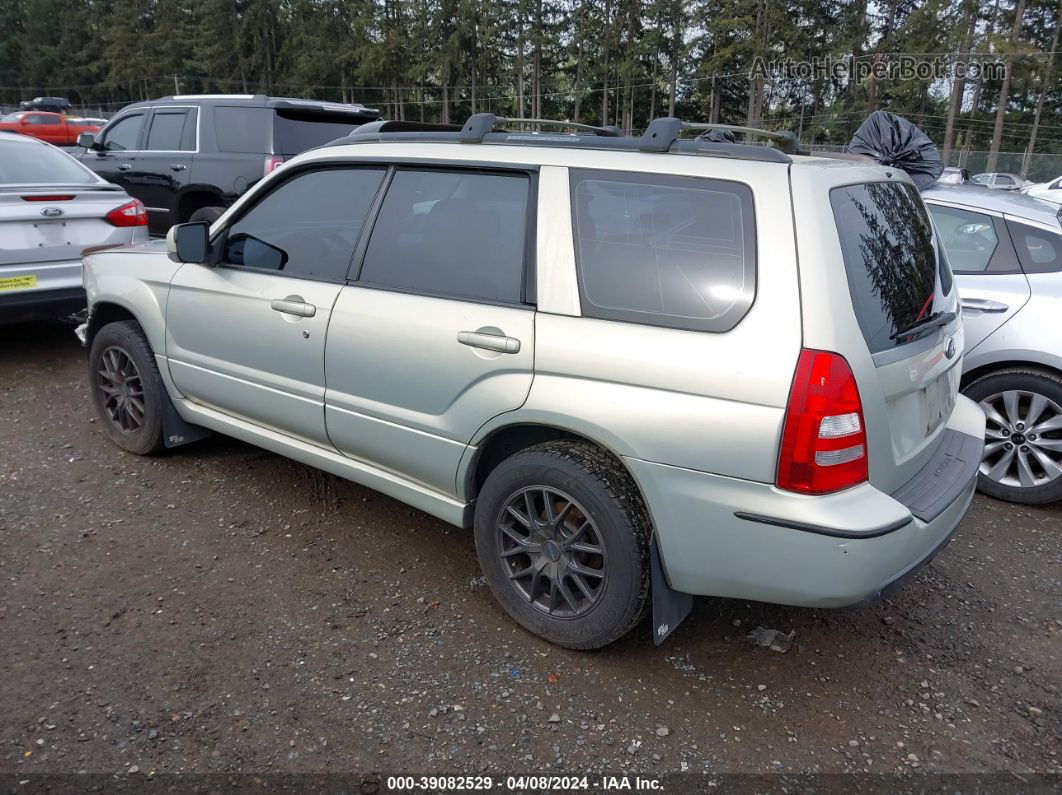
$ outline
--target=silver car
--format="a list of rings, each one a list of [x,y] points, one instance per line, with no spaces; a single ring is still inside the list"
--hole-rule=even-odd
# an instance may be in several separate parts
[[[0,324],[35,319],[52,319],[84,309],[86,302],[81,273],[81,254],[87,247],[124,245],[148,240],[147,217],[141,202],[131,199],[121,188],[106,182],[58,148],[35,139],[11,133],[0,133]]]
[[[985,456],[981,466],[980,490],[998,498],[1030,505],[1062,499],[1062,323],[1058,314],[1062,299],[1062,226],[1057,205],[1014,193],[959,187],[935,187],[923,194],[959,284],[967,341],[962,391],[980,404],[988,419]]]
[[[261,181],[213,224],[176,225],[165,244],[93,254],[84,261],[91,316],[79,332],[89,349],[90,395],[109,438],[128,452],[150,455],[215,430],[382,491],[455,525],[473,529],[484,577],[502,606],[524,627],[564,647],[595,648],[621,638],[652,606],[654,638],[662,641],[686,615],[694,593],[828,608],[871,600],[912,573],[946,544],[970,505],[983,443],[985,416],[958,391],[965,340],[954,283],[915,185],[902,171],[853,161],[803,156],[761,146],[685,139],[678,119],[657,119],[641,138],[620,137],[610,128],[534,133],[510,129],[506,120],[483,113],[450,130],[406,122],[369,124],[348,138],[300,155]]]

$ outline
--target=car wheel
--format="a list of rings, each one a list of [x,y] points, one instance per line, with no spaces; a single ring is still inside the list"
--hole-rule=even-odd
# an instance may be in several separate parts
[[[475,516],[475,537],[478,556],[488,585],[507,612],[526,629],[556,644],[575,649],[600,648],[622,637],[643,618],[649,595],[649,545],[651,530],[649,518],[633,480],[614,457],[588,444],[554,440],[525,449],[502,462],[489,475],[478,497]]]
[[[91,398],[104,431],[113,442],[126,451],[140,455],[157,453],[163,449],[162,414],[163,386],[152,351],[142,330],[134,320],[106,324],[94,337],[89,356],[89,381]]]
[[[212,224],[224,213],[226,208],[222,207],[202,207],[193,212],[187,222],[206,222]]]
[[[1007,501],[1026,504],[1042,504],[1062,499],[1062,378],[1045,372],[1018,368],[1012,368],[981,377],[967,387],[965,394],[980,405],[986,416],[986,444],[977,486],[983,493]]]

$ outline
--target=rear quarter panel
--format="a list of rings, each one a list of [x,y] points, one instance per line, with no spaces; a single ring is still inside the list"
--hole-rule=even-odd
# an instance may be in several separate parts
[[[477,436],[481,439],[494,429],[515,422],[541,423],[564,428],[592,439],[622,456],[773,483],[784,410],[801,339],[795,248],[787,172],[785,164],[648,155],[652,162],[631,158],[617,161],[618,170],[674,173],[747,183],[753,192],[757,242],[756,294],[749,312],[732,330],[721,333],[681,330],[579,316],[567,170],[560,177],[543,175],[539,188],[540,237],[538,251],[539,311],[536,318],[535,379],[524,407],[492,420]],[[542,239],[543,221],[551,221],[548,241]]]

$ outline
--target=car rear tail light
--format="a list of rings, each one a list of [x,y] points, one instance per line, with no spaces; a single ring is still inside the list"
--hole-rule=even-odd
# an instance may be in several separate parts
[[[22,198],[24,201],[35,202],[43,202],[66,201],[73,200],[76,196],[72,194],[52,195],[47,195],[36,194],[32,195],[23,195]]]
[[[141,201],[136,198],[106,213],[105,220],[116,227],[125,227],[146,226],[148,222],[148,216],[145,208]]]
[[[786,490],[810,494],[825,494],[848,488],[868,480],[866,431],[857,384],[847,361],[838,353],[803,349],[799,358],[788,401],[777,472],[777,486]]]
[[[265,159],[263,176],[267,176],[281,166],[285,159],[279,155],[268,155]]]

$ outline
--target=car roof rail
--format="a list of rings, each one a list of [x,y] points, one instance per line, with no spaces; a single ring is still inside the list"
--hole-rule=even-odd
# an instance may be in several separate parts
[[[462,143],[482,143],[487,134],[497,131],[505,131],[511,125],[531,125],[555,127],[607,137],[620,137],[624,134],[618,126],[596,126],[563,120],[498,116],[491,113],[479,113],[471,116],[461,128],[459,139]]]
[[[689,123],[675,117],[662,117],[653,120],[641,137],[639,149],[646,152],[667,152],[684,131],[701,131],[716,130],[748,134],[768,139],[772,147],[788,154],[809,154],[800,148],[798,136],[790,131],[772,131],[752,127],[714,123]]]

